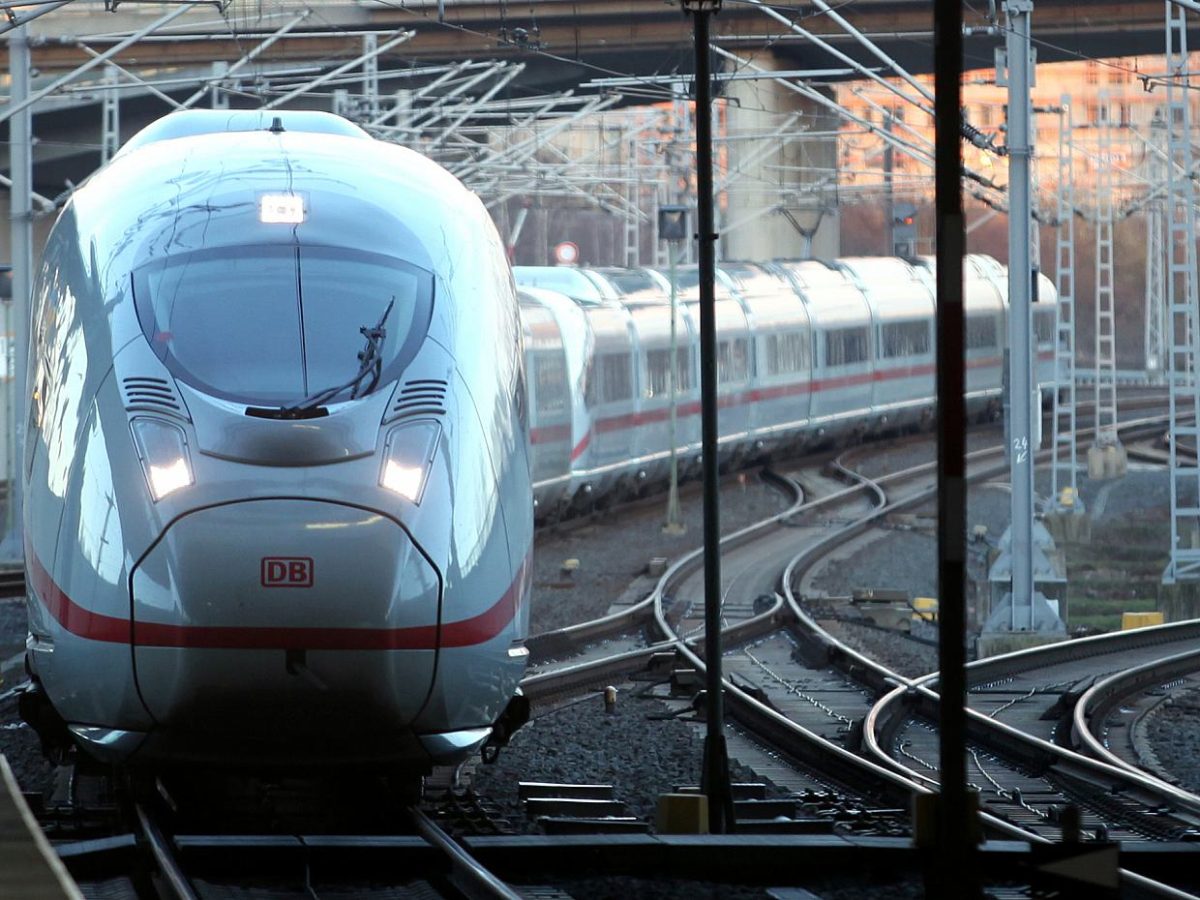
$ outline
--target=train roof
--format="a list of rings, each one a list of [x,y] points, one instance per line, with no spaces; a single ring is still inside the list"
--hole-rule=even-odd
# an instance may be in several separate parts
[[[519,285],[543,288],[556,291],[570,297],[577,302],[587,304],[599,304],[617,299],[621,293],[609,282],[600,276],[575,266],[513,266],[513,275]]]
[[[202,131],[130,143],[113,161],[90,178],[71,198],[80,234],[95,239],[98,261],[120,254],[126,273],[153,258],[221,247],[294,243],[353,248],[397,257],[434,272],[450,271],[463,247],[475,245],[487,215],[477,198],[441,166],[411,150],[352,133],[285,130]],[[268,204],[281,198],[287,201],[283,218],[269,214]],[[312,114],[317,122],[341,121]]]
[[[322,111],[308,110],[198,110],[192,109],[173,112],[151,123],[139,131],[122,146],[117,155],[130,152],[151,143],[213,133],[242,133],[277,129],[281,131],[329,134],[371,140],[370,135],[359,126],[342,117]]]
[[[840,260],[839,264],[852,275],[871,307],[876,321],[907,319],[932,316],[934,312],[934,298],[930,285],[912,265],[898,257],[851,257]]]

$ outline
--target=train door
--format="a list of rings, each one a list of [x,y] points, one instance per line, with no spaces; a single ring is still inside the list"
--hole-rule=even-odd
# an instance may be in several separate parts
[[[585,403],[589,411],[592,429],[587,455],[587,469],[594,486],[606,491],[615,481],[631,455],[637,411],[635,360],[635,346],[626,309],[614,305],[587,310],[594,342],[585,382]]]
[[[676,366],[672,367],[672,349],[670,333],[670,305],[662,302],[636,304],[630,310],[639,348],[638,361],[640,412],[636,431],[640,469],[651,479],[666,478],[671,435],[672,394],[677,412],[680,400],[686,390],[684,380],[687,376],[687,333],[682,322],[677,322],[675,349]],[[676,416],[676,438],[678,438],[678,414]]]
[[[529,362],[527,377],[529,382],[530,406],[532,414],[531,441],[533,448],[533,477],[535,485],[563,478],[567,474],[571,450],[571,415],[566,374],[566,357],[560,345],[557,349],[538,349],[528,354]]]
[[[1035,368],[1035,383],[1039,388],[1050,389],[1055,382],[1055,354],[1058,306],[1056,297],[1047,298],[1044,293],[1039,292],[1039,301],[1033,308],[1033,337],[1035,344],[1034,364]]]
[[[744,310],[737,300],[730,298],[716,303],[717,339],[717,384],[721,446],[720,455],[724,457],[740,450],[745,450],[750,442],[750,394],[753,362],[749,327]]]
[[[559,500],[566,491],[572,444],[572,414],[568,383],[566,351],[560,329],[551,310],[538,303],[525,301],[526,291],[520,309],[523,328],[526,363],[527,403],[530,416],[531,463],[535,497],[539,507],[545,508]]]

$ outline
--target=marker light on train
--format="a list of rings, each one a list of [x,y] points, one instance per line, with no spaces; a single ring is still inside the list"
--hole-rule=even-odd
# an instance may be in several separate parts
[[[440,426],[435,422],[428,420],[419,420],[396,427],[388,435],[379,481],[380,485],[396,493],[415,504],[420,504],[440,433]]]
[[[194,482],[185,434],[179,427],[159,419],[138,417],[130,421],[135,444],[153,499],[157,501]]]
[[[260,221],[267,224],[299,224],[304,222],[305,218],[303,197],[295,194],[264,194],[259,199]]]

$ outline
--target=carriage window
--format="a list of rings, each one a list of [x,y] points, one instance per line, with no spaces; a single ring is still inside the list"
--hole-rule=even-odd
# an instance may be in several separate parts
[[[1051,343],[1054,339],[1055,318],[1053,310],[1040,311],[1035,310],[1033,318],[1033,324],[1037,342],[1040,343]]]
[[[996,318],[991,315],[967,316],[965,331],[965,343],[967,349],[995,348],[997,344],[997,337]]]
[[[627,353],[617,353],[598,356],[593,359],[587,383],[586,396],[588,404],[592,405],[630,399],[633,394],[631,370],[631,355]]]
[[[669,372],[670,354],[669,349],[656,349],[647,351],[646,360],[649,393],[649,397],[669,396],[670,392]],[[675,390],[681,392],[690,390],[692,386],[689,353],[687,348],[681,347],[676,349]]]
[[[537,410],[539,414],[562,413],[566,408],[566,378],[565,363],[561,353],[538,353],[533,357]]]
[[[893,358],[928,354],[930,350],[930,326],[928,322],[891,322],[881,326],[880,358]]]
[[[765,351],[767,375],[774,375],[804,371],[808,369],[811,363],[809,337],[807,333],[801,332],[767,335]]]
[[[744,338],[730,341],[722,341],[718,343],[717,352],[718,383],[747,381],[749,374],[748,343]]]
[[[825,334],[825,365],[830,366],[847,365],[865,361],[870,357],[868,328],[863,327],[831,330]]]

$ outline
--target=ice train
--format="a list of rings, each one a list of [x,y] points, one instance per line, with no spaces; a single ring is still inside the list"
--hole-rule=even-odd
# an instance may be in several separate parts
[[[829,262],[722,263],[717,269],[716,300],[720,450],[723,461],[751,460],[785,448],[791,449],[931,423],[935,403],[934,273],[932,259],[848,258]],[[521,289],[536,498],[540,517],[549,518],[608,497],[635,492],[666,477],[669,455],[671,360],[669,282],[665,271],[517,266],[514,271]],[[1007,271],[991,257],[971,254],[964,262],[968,409],[978,417],[994,416],[1000,411],[1003,357],[1007,339]],[[700,424],[697,273],[693,266],[677,271],[676,444],[685,473],[699,469]],[[1037,383],[1045,390],[1053,383],[1058,295],[1047,277],[1038,275],[1038,300],[1032,311]]]
[[[438,165],[323,112],[188,111],[162,118],[131,139],[109,164],[75,191],[50,235],[33,298],[24,487],[31,688],[20,700],[23,713],[52,748],[74,744],[103,761],[151,766],[177,762],[259,765],[358,762],[416,770],[459,759],[520,723],[533,530],[527,413],[518,300],[503,246],[481,202]]]

